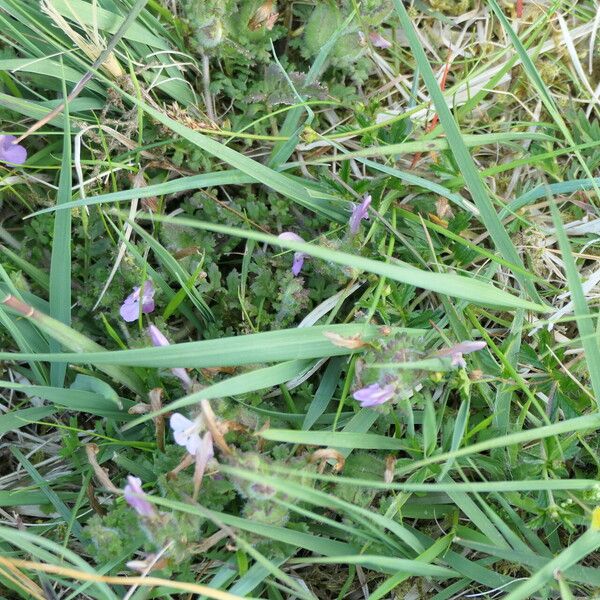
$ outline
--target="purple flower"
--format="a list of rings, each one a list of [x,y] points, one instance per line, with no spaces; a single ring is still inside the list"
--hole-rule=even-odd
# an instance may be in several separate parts
[[[168,346],[169,344],[167,339],[155,325],[152,324],[148,327],[147,331],[153,345],[156,346]],[[171,371],[182,383],[185,390],[187,391],[192,388],[193,383],[185,368],[172,368]]]
[[[8,135],[0,135],[0,161],[18,165],[25,163],[27,156],[27,150],[23,146],[13,143],[18,139],[14,136]]]
[[[380,405],[392,399],[395,394],[395,388],[393,384],[389,384],[383,387],[379,383],[375,383],[354,392],[353,397],[360,402],[362,408]]]
[[[305,259],[309,256],[305,253],[299,251],[294,253],[293,263],[292,268],[292,272],[294,276],[298,276],[302,268]],[[301,242],[305,241],[298,235],[289,231],[281,233],[277,238],[290,241]]]
[[[120,316],[127,322],[132,322],[138,319],[140,312],[140,303],[142,313],[146,314],[151,312],[155,309],[154,296],[155,290],[151,280],[146,280],[142,287],[134,287],[133,291],[124,301],[120,309]]]
[[[434,356],[443,357],[451,357],[451,366],[456,366],[462,368],[466,368],[466,362],[463,357],[464,354],[468,354],[477,351],[481,350],[486,347],[486,341],[465,341],[451,347],[442,349],[434,354]]]
[[[356,234],[359,230],[361,221],[364,219],[369,220],[368,211],[369,206],[372,200],[370,195],[366,195],[360,205],[355,203],[349,220],[350,230],[351,234]]]
[[[379,33],[373,31],[369,33],[369,38],[374,47],[385,49],[389,48],[393,45],[389,41],[382,37]]]
[[[185,447],[190,454],[195,455],[202,450],[204,441],[200,436],[201,421],[197,420],[193,421],[185,417],[179,413],[173,413],[170,418],[170,426],[173,433],[176,444]]]
[[[156,516],[156,511],[153,505],[145,499],[145,495],[141,486],[142,483],[140,478],[129,475],[127,479],[128,483],[124,489],[124,500],[142,517],[152,518]]]

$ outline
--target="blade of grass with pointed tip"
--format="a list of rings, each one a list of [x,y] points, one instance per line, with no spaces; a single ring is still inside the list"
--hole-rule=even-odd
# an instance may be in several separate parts
[[[484,184],[477,171],[476,165],[464,143],[458,126],[448,106],[431,67],[424,50],[417,36],[410,18],[401,0],[393,0],[400,21],[436,110],[457,164],[464,178],[465,182],[480,213],[481,219],[488,231],[498,251],[509,261],[524,268],[523,264],[519,255],[502,224],[494,207]],[[514,273],[523,288],[532,299],[539,302],[540,298],[535,287],[530,280],[519,273]]]
[[[296,360],[284,362],[270,367],[261,368],[234,376],[227,379],[206,387],[199,391],[183,397],[163,407],[159,410],[139,417],[130,423],[123,427],[123,431],[129,429],[158,415],[194,405],[205,399],[209,400],[218,398],[231,397],[276,386],[282,384],[305,370],[307,366],[307,361]]]
[[[202,368],[224,366],[238,366],[281,361],[310,359],[351,354],[353,350],[335,345],[325,336],[325,332],[332,332],[345,336],[359,335],[367,342],[381,338],[378,326],[359,324],[343,325],[327,325],[302,328],[293,328],[203,341],[174,344],[164,347],[152,347],[114,351],[107,351],[85,338],[86,346],[76,337],[75,352],[58,354],[35,354],[36,359],[77,364],[92,363],[97,366],[116,365],[143,366],[161,368]],[[1,352],[0,360],[28,360],[27,355],[5,352]],[[424,330],[400,328],[393,330],[411,336],[421,336]],[[70,342],[74,334],[81,335],[70,330],[67,338]],[[65,336],[63,331],[55,331],[54,335]],[[90,343],[94,345],[95,350],[90,352]]]
[[[309,430],[325,411],[336,389],[344,363],[344,358],[337,358],[330,361],[324,373],[319,386],[307,411],[302,424],[302,429]]]
[[[122,413],[126,417],[128,416],[119,405],[118,399],[113,401],[100,394],[84,390],[59,388],[48,386],[28,385],[5,381],[0,381],[0,389],[10,389],[18,391],[30,397],[39,397],[49,401],[58,407],[64,407],[72,411],[79,411],[102,415],[106,414],[118,416]]]
[[[71,211],[59,211],[54,217],[54,226],[52,242],[49,287],[50,316],[70,327],[71,322]],[[69,103],[65,101],[64,112],[64,120],[63,151],[56,204],[60,205],[71,200],[72,173],[71,164],[71,141]],[[66,371],[66,364],[52,363],[50,367],[50,382],[53,387],[63,387]],[[50,352],[60,352],[62,346],[54,339],[50,339]],[[65,82],[63,78],[63,98],[67,97]]]
[[[305,253],[328,262],[383,276],[390,279],[453,297],[462,298],[473,303],[500,308],[521,308],[548,313],[551,308],[515,296],[494,286],[490,283],[467,277],[451,274],[425,271],[412,266],[393,264],[362,257],[362,256],[333,250],[313,244],[285,240],[275,236],[196,220],[155,215],[151,216],[139,215],[140,219],[152,219],[253,240]]]
[[[29,218],[46,213],[106,203],[113,203],[131,200],[178,193],[184,191],[201,189],[226,185],[241,185],[251,183],[255,181],[252,177],[236,170],[225,170],[186,177],[182,177],[165,182],[134,189],[125,189],[115,192],[79,199],[60,206],[53,206],[35,212],[28,216]]]
[[[590,179],[583,179],[564,181],[559,183],[547,184],[541,185],[530,190],[508,204],[500,213],[500,218],[505,218],[538,199],[545,197],[549,193],[553,195],[558,195],[565,194],[580,190],[587,190],[592,189],[595,185],[600,186],[600,177]]]

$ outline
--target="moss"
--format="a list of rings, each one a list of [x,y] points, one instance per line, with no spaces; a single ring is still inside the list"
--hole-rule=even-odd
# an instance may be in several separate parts
[[[429,0],[432,9],[451,16],[459,16],[471,9],[472,5],[471,0]]]

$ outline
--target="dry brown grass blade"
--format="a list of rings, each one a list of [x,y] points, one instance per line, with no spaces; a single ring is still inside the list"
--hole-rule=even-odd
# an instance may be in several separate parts
[[[20,570],[17,566],[10,564],[11,565],[6,565],[8,570],[0,568],[0,572],[5,579],[12,582],[16,586],[20,588],[37,600],[45,600],[43,592],[39,586],[23,573]]]
[[[176,581],[155,577],[144,577],[136,576],[132,577],[110,576],[103,576],[71,568],[31,561],[12,559],[0,556],[0,564],[12,569],[24,569],[53,574],[77,580],[128,586],[132,585],[143,586],[162,586],[197,594],[202,594],[215,600],[242,600],[242,597],[199,584]]]

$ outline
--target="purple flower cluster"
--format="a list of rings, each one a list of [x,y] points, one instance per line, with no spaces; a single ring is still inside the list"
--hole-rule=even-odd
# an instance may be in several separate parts
[[[361,203],[353,205],[353,209],[349,221],[350,232],[353,236],[358,232],[362,220],[369,220],[368,212],[372,199],[370,195],[365,195]],[[298,251],[294,253],[292,268],[292,272],[294,276],[298,276],[303,268],[304,260],[310,256],[302,251]],[[303,238],[297,234],[291,231],[287,231],[278,235],[279,239],[296,242],[306,242]]]

